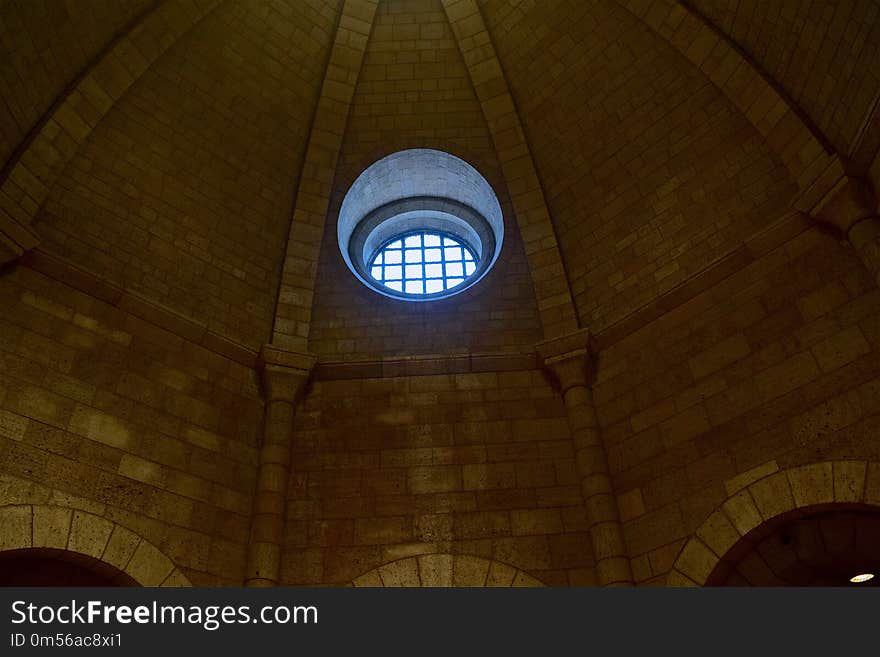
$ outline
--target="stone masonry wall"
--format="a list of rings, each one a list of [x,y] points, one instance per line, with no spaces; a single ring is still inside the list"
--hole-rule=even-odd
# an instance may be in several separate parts
[[[309,349],[330,360],[363,359],[387,355],[515,351],[529,350],[542,337],[532,283],[506,189],[491,139],[452,31],[439,0],[408,0],[400,2],[380,3],[350,112],[325,229],[316,287]],[[427,305],[391,300],[368,289],[349,272],[338,250],[336,228],[339,207],[347,190],[364,169],[385,155],[408,148],[431,148],[446,151],[469,162],[487,179],[499,198],[505,221],[504,246],[496,264],[479,284],[459,295]]]
[[[735,274],[600,353],[595,397],[635,577],[641,583],[661,584],[688,535],[695,531],[717,505],[758,477],[780,469],[828,459],[876,459],[880,454],[875,437],[880,417],[878,354],[880,347],[880,292],[852,251],[818,228],[812,227]]]
[[[176,310],[253,349],[269,339],[285,243],[291,219],[293,197],[340,5],[322,0],[291,3],[273,0],[265,2],[221,3],[159,58],[109,111],[75,155],[39,215],[36,228],[48,249],[107,279]]]
[[[584,508],[562,399],[537,369],[519,369],[493,372],[318,381],[297,416],[293,475],[290,484],[286,549],[283,560],[284,584],[343,584],[379,566],[412,555],[453,552],[497,560],[524,571],[548,585],[588,584],[595,583]]]
[[[256,472],[256,445],[263,415],[254,371],[21,265],[0,277],[0,421],[0,504],[50,504],[77,508],[105,518],[141,535],[176,563],[195,585],[241,584]]]
[[[480,4],[516,101],[553,220],[581,324],[599,332],[682,282],[734,248],[785,211],[795,189],[784,166],[748,121],[700,71],[614,0],[553,3],[557,11],[546,11],[546,2],[486,0]]]

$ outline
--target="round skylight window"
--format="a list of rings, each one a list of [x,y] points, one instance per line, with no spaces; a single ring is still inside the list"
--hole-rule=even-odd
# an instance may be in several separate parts
[[[392,154],[375,163],[362,173],[349,190],[341,206],[338,227],[339,246],[346,264],[360,281],[382,295],[409,301],[426,301],[450,296],[468,289],[482,278],[498,257],[503,236],[503,220],[499,203],[490,185],[472,166],[451,154],[425,149],[413,149]]]
[[[476,258],[470,248],[461,241],[450,235],[426,231],[419,231],[396,237],[383,245],[370,262],[370,273],[374,280],[395,292],[417,295],[429,295],[450,291],[459,286],[476,271]]]

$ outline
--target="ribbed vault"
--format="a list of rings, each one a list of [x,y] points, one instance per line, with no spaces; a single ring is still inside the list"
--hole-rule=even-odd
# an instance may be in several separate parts
[[[29,133],[66,105],[66,89],[84,79],[129,35],[136,51],[139,24],[164,12],[161,20],[188,26],[108,109],[50,186],[47,198],[34,201],[41,248],[201,324],[253,351],[271,338],[286,234],[299,241],[297,248],[317,252],[323,237],[320,226],[289,232],[298,181],[325,77],[332,44],[343,6],[336,1],[240,3],[229,0],[210,6],[205,15],[187,1],[102,3],[97,0],[80,13],[49,3],[9,3],[3,15],[6,50],[1,152],[10,173]],[[768,144],[742,105],[689,60],[691,54],[627,2],[518,2],[483,0],[477,3],[520,122],[528,149],[556,236],[566,277],[580,324],[599,332],[696,274],[783,214],[797,188],[780,143]],[[356,91],[336,130],[338,165],[317,174],[329,188],[328,213],[333,215],[346,188],[366,166],[387,153],[411,147],[440,148],[464,158],[485,174],[501,198],[506,222],[514,228],[506,190],[516,170],[504,167],[513,143],[495,118],[496,90],[484,88],[484,63],[466,62],[440,0],[382,0],[365,45],[365,63],[345,75]],[[697,16],[722,33],[743,58],[735,75],[761,73],[842,156],[868,157],[876,96],[876,12],[847,2],[831,11],[792,15],[785,9],[707,1],[686,4],[668,17]],[[361,316],[356,288],[327,288],[313,281],[318,266],[338,284],[339,260],[325,247],[317,263],[291,268],[282,300],[293,297],[288,341],[326,352],[407,353],[406,344],[383,345],[385,328],[363,325],[375,340],[359,345],[335,341],[331,325],[354,299],[353,323]],[[538,338],[536,319],[546,304],[541,258],[523,258],[520,243],[535,239],[532,228],[526,236],[513,229],[498,275],[509,283],[501,297],[492,276],[485,282],[491,293],[470,298],[497,319],[531,327],[499,339],[497,332],[442,349],[517,347]],[[433,321],[422,310],[402,322],[423,327]],[[9,200],[21,193],[18,177],[5,192]],[[303,210],[316,180],[299,191]],[[824,34],[819,49],[805,35]]]

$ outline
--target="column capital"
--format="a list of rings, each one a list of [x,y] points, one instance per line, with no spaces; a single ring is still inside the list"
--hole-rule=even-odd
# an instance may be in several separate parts
[[[258,367],[261,374],[264,396],[266,401],[283,401],[294,403],[304,388],[317,361],[317,356],[288,350],[268,344],[264,344],[261,349],[258,362]]]
[[[581,329],[571,333],[539,343],[535,347],[542,364],[555,378],[563,394],[572,386],[588,386],[588,375],[591,364],[591,357],[589,343],[589,329]]]
[[[866,219],[877,216],[877,200],[871,185],[868,181],[860,177],[844,175],[825,195],[810,214],[820,222],[839,231],[844,237],[848,237],[850,230],[857,224]]]

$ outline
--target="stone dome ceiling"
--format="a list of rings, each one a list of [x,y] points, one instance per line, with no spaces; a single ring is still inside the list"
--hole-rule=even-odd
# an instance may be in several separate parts
[[[518,315],[521,328],[504,343],[533,342],[540,324],[582,324],[601,332],[730,253],[789,209],[835,156],[852,162],[870,175],[877,134],[872,117],[878,90],[876,5],[849,2],[829,11],[796,15],[755,3],[657,1],[647,8],[633,1],[553,2],[383,0],[379,2],[186,0],[95,2],[72,7],[53,2],[9,2],[3,10],[0,127],[4,206],[19,243],[32,238],[40,248],[194,321],[251,350],[268,341],[312,342],[313,349],[340,352],[331,327],[348,300],[314,282],[319,269],[334,273],[339,265],[323,247],[345,189],[373,160],[405,148],[437,148],[472,163],[497,190],[512,234],[498,278],[508,281],[510,306],[484,295],[500,317]],[[429,320],[416,314],[404,320],[417,325]],[[821,32],[821,49],[806,39]],[[532,211],[547,217],[533,223]]]

